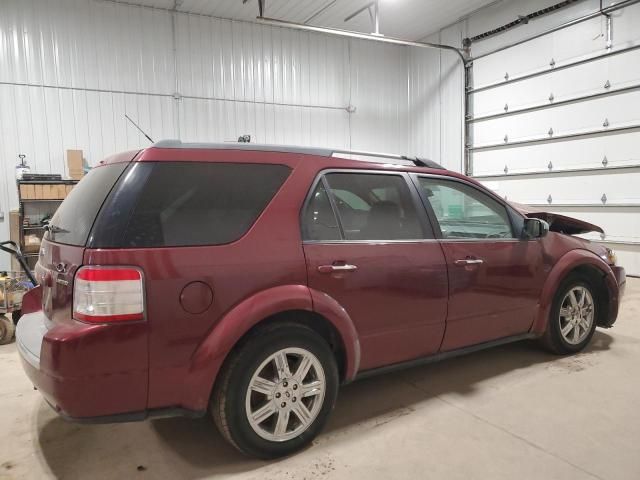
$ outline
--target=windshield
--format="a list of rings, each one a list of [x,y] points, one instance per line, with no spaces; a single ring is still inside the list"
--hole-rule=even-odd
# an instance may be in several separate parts
[[[54,242],[79,246],[85,246],[89,234],[95,219],[106,197],[117,180],[129,163],[117,163],[94,168],[76,185],[57,210],[50,222],[50,228],[44,238]]]

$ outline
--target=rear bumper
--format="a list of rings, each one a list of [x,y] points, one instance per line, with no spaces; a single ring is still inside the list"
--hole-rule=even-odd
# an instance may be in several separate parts
[[[18,323],[16,334],[17,345],[23,368],[34,385],[56,411],[65,417],[81,419],[145,411],[147,403],[147,390],[148,374],[147,370],[146,327],[143,323],[125,326],[91,325],[71,321],[52,324],[41,310],[24,315]]]

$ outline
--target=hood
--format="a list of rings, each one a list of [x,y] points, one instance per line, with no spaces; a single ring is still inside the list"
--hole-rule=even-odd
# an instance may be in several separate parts
[[[550,231],[562,233],[570,235],[587,233],[588,232],[595,232],[604,233],[603,229],[598,226],[581,220],[551,212],[537,211],[527,206],[513,202],[509,202],[517,211],[530,218],[537,218],[546,221],[549,225]]]

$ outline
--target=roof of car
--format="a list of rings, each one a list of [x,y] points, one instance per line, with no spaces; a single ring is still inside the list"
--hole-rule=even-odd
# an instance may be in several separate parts
[[[360,157],[371,157],[410,162],[418,166],[437,169],[444,169],[441,165],[431,160],[415,157],[411,157],[395,154],[364,151],[356,151],[341,149],[284,145],[258,144],[254,143],[244,142],[204,143],[186,143],[179,140],[160,140],[151,146],[155,148],[172,149],[193,149],[224,150],[261,151],[305,154],[326,157],[332,157],[336,155],[343,154]]]

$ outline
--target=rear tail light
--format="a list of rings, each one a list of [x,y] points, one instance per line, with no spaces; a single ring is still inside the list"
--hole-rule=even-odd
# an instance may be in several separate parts
[[[123,267],[96,267],[89,266],[78,269],[75,276],[73,298],[73,317],[78,320],[93,323],[102,323],[135,321],[144,320],[144,295],[142,274],[138,269]]]

